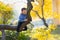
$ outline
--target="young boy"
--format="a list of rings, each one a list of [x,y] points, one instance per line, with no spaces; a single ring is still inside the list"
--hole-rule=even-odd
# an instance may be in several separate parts
[[[21,31],[19,30],[22,24],[26,21],[27,21],[27,9],[26,8],[22,8],[21,10],[21,14],[20,14],[18,23],[17,30],[18,33]],[[25,26],[24,30],[27,30],[27,26]]]

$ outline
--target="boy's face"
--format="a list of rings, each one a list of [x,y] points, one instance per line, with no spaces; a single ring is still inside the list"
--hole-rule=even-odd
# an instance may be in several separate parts
[[[22,12],[23,14],[27,14],[27,10],[23,10]]]

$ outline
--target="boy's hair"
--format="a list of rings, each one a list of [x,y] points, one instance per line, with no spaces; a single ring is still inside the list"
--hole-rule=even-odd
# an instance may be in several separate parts
[[[26,10],[28,9],[26,8],[22,8],[21,11]]]

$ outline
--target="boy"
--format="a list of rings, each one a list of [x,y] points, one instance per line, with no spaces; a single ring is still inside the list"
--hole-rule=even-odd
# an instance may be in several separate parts
[[[17,30],[18,33],[21,31],[19,30],[21,25],[26,21],[27,21],[27,9],[26,8],[22,8],[21,10],[21,14],[20,14],[18,23]],[[27,30],[27,26],[25,26],[24,30]]]

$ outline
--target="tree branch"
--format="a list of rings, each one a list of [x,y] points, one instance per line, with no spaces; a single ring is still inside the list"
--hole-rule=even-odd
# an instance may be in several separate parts
[[[42,19],[40,15],[39,15],[37,11],[33,10],[31,11],[34,11],[39,18]]]
[[[0,24],[0,30],[16,30],[17,28],[17,26],[10,25]]]
[[[48,24],[47,24],[45,19],[43,18],[45,17],[41,18],[37,11],[33,10],[32,11],[36,12],[36,14],[43,22],[46,27],[48,27]]]
[[[47,25],[46,21],[44,17],[44,13],[43,9],[44,5],[44,0],[42,0],[42,4],[41,8],[42,12],[42,18],[40,17],[37,11],[33,10],[35,13],[36,11],[37,16],[41,19],[46,27],[48,27],[48,23]]]

